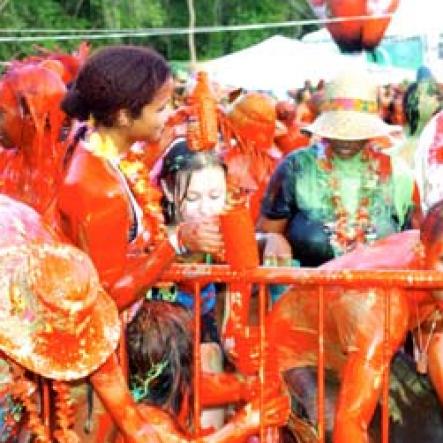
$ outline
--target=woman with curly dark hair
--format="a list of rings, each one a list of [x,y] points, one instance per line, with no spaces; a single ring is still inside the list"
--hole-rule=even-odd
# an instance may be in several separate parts
[[[97,51],[86,61],[63,101],[61,106],[69,116],[87,124],[81,130],[57,202],[57,209],[63,231],[74,244],[87,251],[97,268],[103,285],[108,289],[120,308],[128,306],[134,299],[137,292],[155,281],[160,271],[175,258],[175,250],[167,239],[154,246],[144,239],[149,237],[148,227],[143,226],[143,212],[122,170],[121,161],[133,144],[139,141],[147,142],[147,149],[153,149],[149,143],[155,143],[160,140],[168,114],[168,104],[172,93],[173,83],[169,66],[162,56],[150,49],[132,46],[110,46]],[[157,259],[157,271],[146,272],[150,264],[149,257],[144,251],[150,246]],[[141,245],[139,254],[132,254],[130,250],[134,244]]]
[[[69,240],[88,253],[97,269],[102,284],[121,309],[128,307],[156,281],[160,274],[175,258],[177,249],[175,231],[169,236],[157,238],[152,231],[152,226],[146,223],[146,207],[140,203],[121,162],[136,142],[143,142],[147,152],[159,155],[166,142],[163,138],[173,86],[173,81],[169,65],[161,55],[149,48],[132,46],[110,46],[98,50],[87,59],[62,102],[62,107],[69,117],[83,123],[71,151],[65,178],[54,206],[62,231]],[[156,441],[152,435],[148,420],[143,419],[137,412],[120,370],[110,360],[108,373],[94,374],[91,379],[100,397],[108,399],[104,404],[121,431],[135,442]]]

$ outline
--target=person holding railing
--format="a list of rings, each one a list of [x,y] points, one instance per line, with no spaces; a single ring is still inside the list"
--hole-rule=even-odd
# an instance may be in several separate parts
[[[182,231],[199,229],[199,237],[188,235],[186,240],[180,242],[183,252],[178,258],[178,262],[191,263],[221,263],[225,261],[229,245],[225,243],[223,220],[236,204],[235,193],[232,198],[227,168],[224,164],[222,154],[217,150],[196,151],[190,149],[185,139],[178,139],[171,146],[163,157],[155,178],[164,191],[163,206],[167,224],[172,228],[179,223]],[[218,372],[222,370],[222,359],[218,344],[222,344],[225,352],[236,366],[241,365],[240,356],[231,354],[232,340],[241,339],[249,328],[250,321],[249,304],[251,285],[245,284],[241,288],[229,286],[225,295],[225,308],[221,342],[219,330],[222,316],[215,313],[216,299],[225,291],[221,286],[211,283],[201,288],[202,329],[201,336],[203,342],[201,347],[203,371]],[[152,288],[147,295],[148,300],[161,300],[175,303],[190,308],[194,307],[194,289],[192,285],[177,283]],[[235,218],[238,214],[234,209],[234,217],[235,232],[232,232],[234,242],[244,244],[243,238],[237,238],[246,235],[241,219]],[[256,239],[252,220],[249,220],[253,246],[258,251],[258,243],[263,243],[274,234],[260,235],[260,239]],[[247,209],[242,207],[242,214],[250,217]],[[241,248],[240,255],[247,256],[247,251]],[[201,424],[208,425],[208,421],[204,419]],[[238,300],[241,292],[242,299]]]
[[[324,315],[324,348],[326,369],[334,372],[340,381],[333,431],[333,442],[369,442],[367,432],[382,389],[381,383],[383,372],[394,354],[403,344],[408,330],[412,330],[416,338],[417,372],[428,373],[440,400],[443,401],[443,370],[441,290],[423,291],[393,288],[379,288],[367,282],[354,288],[343,288],[335,285],[324,287],[325,306]],[[320,268],[328,271],[339,270],[388,270],[421,269],[440,270],[443,252],[443,202],[439,202],[430,209],[420,229],[393,234],[370,245],[357,248],[353,251],[324,264]],[[316,365],[318,344],[318,305],[317,290],[293,287],[274,306],[268,320],[268,337],[275,350],[281,371]],[[385,299],[390,307],[388,333],[385,338]],[[289,384],[297,380],[297,374],[290,370],[286,375]],[[405,428],[409,417],[403,417]],[[317,413],[311,409],[311,419]]]
[[[286,395],[269,388],[265,391],[265,396],[261,418],[259,412],[258,384],[243,380],[233,373],[209,374],[202,374],[202,382],[205,386],[201,392],[203,405],[217,405],[236,402],[249,402],[233,416],[230,421],[219,429],[201,436],[191,437],[193,427],[192,422],[193,376],[192,361],[193,349],[192,314],[179,304],[153,300],[144,302],[127,328],[127,336],[131,390],[142,412],[153,425],[164,442],[220,442],[233,443],[246,441],[247,437],[258,432],[261,419],[264,426],[281,426],[286,423],[289,412],[289,401]],[[163,411],[159,415],[158,407]],[[159,417],[153,420],[152,416]]]
[[[189,240],[186,235],[198,235],[198,230],[179,231],[178,225],[168,232],[163,229],[162,217],[158,210],[158,198],[161,193],[149,185],[148,176],[150,168],[170,140],[171,131],[166,129],[173,83],[169,66],[162,56],[150,49],[132,46],[110,46],[97,51],[86,60],[62,102],[62,107],[69,117],[85,123],[78,134],[66,160],[67,171],[53,208],[59,226],[66,237],[89,254],[97,269],[102,283],[121,311],[132,305],[158,278],[161,273],[181,251],[179,241]],[[128,404],[127,412],[131,413],[132,399],[127,395],[118,391],[121,380],[114,379],[116,387],[110,386],[106,377],[97,378],[93,387],[116,392],[115,401]],[[120,413],[112,416],[123,431],[138,421],[141,417],[135,412],[132,420],[128,420],[122,407]],[[133,435],[134,441],[157,441],[155,434],[144,433],[140,424],[140,432]],[[129,158],[138,142],[144,142],[141,160],[133,161]],[[108,402],[104,406],[115,413],[117,403]],[[115,375],[114,368],[110,368],[111,376]]]

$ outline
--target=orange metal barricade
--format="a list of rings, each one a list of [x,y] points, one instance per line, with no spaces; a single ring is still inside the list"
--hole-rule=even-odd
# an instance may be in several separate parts
[[[393,287],[421,289],[430,289],[443,287],[443,272],[431,271],[379,271],[349,270],[333,271],[304,268],[285,268],[259,267],[251,270],[233,271],[228,265],[174,264],[162,275],[162,280],[178,282],[188,281],[194,283],[195,300],[194,325],[194,343],[200,343],[200,319],[201,309],[200,290],[202,285],[213,282],[230,284],[234,282],[255,283],[259,285],[259,314],[259,349],[260,405],[263,406],[264,394],[265,355],[266,332],[265,327],[267,296],[267,284],[290,284],[298,286],[318,286],[318,443],[325,443],[325,411],[324,407],[325,393],[324,383],[325,369],[324,336],[324,311],[325,305],[324,288],[328,286],[359,287],[363,285],[388,289]],[[200,431],[201,396],[200,391],[201,379],[200,375],[201,361],[200,346],[194,346],[194,380],[195,388],[194,405],[195,433]],[[382,443],[389,443],[389,415],[388,406],[389,384],[389,366],[383,375],[382,406]],[[389,326],[390,306],[387,293],[385,290],[384,303],[384,359],[386,355],[386,344],[389,338]],[[44,422],[48,425],[52,404],[48,406],[46,385],[43,406]],[[276,442],[268,435],[272,435],[262,424],[260,428],[260,442]]]
[[[238,271],[232,271],[229,266],[221,265],[180,264],[171,266],[169,270],[162,275],[162,279],[179,282],[184,281],[195,281],[195,344],[200,342],[200,286],[212,282],[222,282],[227,283],[238,282],[259,284],[259,294],[260,362],[259,373],[261,382],[260,397],[263,405],[265,350],[266,335],[265,326],[266,304],[266,285],[273,284],[292,284],[298,286],[318,286],[318,429],[318,443],[325,443],[325,417],[324,402],[325,394],[324,383],[325,371],[324,338],[324,287],[329,286],[357,287],[368,286],[388,289],[393,287],[421,289],[430,289],[443,287],[443,273],[435,271],[385,271],[344,270],[338,271],[332,271],[302,268],[278,268],[260,267],[252,270]],[[389,365],[383,375],[382,406],[382,443],[389,443],[389,412],[388,407],[389,385]],[[195,366],[195,386],[194,415],[196,422],[196,429],[200,429],[199,417],[201,409],[199,375],[200,361],[199,346],[194,346],[195,352],[194,362]],[[384,362],[386,357],[389,332],[390,306],[386,290],[384,296]],[[260,437],[263,442],[273,442],[266,438],[267,433],[262,424],[260,431]]]

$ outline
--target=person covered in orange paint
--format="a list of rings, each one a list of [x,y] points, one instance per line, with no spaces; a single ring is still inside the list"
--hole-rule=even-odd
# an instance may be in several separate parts
[[[193,349],[192,316],[183,306],[162,301],[145,301],[127,328],[127,342],[129,350],[130,376],[131,390],[145,416],[150,420],[153,409],[157,415],[157,408],[161,408],[163,412],[161,420],[153,421],[153,426],[166,442],[244,442],[248,436],[258,432],[260,422],[258,390],[256,385],[231,373],[212,374],[202,373],[204,388],[201,392],[203,406],[237,402],[249,402],[238,411],[230,421],[218,430],[205,436],[190,438],[192,432],[193,379],[192,361]],[[265,395],[263,414],[261,419],[265,426],[282,426],[287,422],[289,406],[287,395],[281,393],[277,394],[273,391],[274,396]]]
[[[271,174],[283,155],[274,143],[274,137],[286,133],[286,128],[277,118],[274,99],[264,93],[254,92],[249,92],[238,97],[226,111],[226,119],[222,119],[222,130],[224,141],[226,145],[223,149],[225,163],[228,169],[228,187],[237,198],[246,202],[249,208],[254,221],[258,218],[261,200]]]
[[[60,103],[66,92],[66,87],[57,71],[48,68],[43,63],[33,64],[13,64],[0,79],[0,191],[30,205],[41,212],[45,211],[53,200],[63,176],[63,162],[68,142],[63,135],[66,124],[66,117],[60,108]],[[56,67],[63,68],[58,62],[54,62]]]
[[[196,223],[200,222],[200,241],[209,244],[217,239],[216,235],[221,231],[221,217],[232,205],[232,200],[227,184],[229,177],[221,155],[214,150],[206,151],[194,151],[190,149],[184,139],[177,139],[170,147],[162,159],[162,164],[157,179],[162,187],[164,196],[162,201],[167,225],[173,227],[180,223],[187,229],[191,229]],[[213,283],[209,283],[201,288],[201,301],[202,325],[201,336],[203,342],[220,343],[219,326],[216,320],[216,305],[220,288]],[[148,291],[147,298],[155,300],[162,300],[177,303],[190,309],[194,307],[193,285],[185,284],[175,284],[166,286],[155,287]],[[219,262],[225,259],[218,254],[212,255],[193,252],[203,249],[200,243],[187,245],[189,250],[176,259],[180,262],[208,263]],[[232,320],[233,309],[231,305],[236,297],[230,297],[229,290],[225,297],[226,316],[223,329],[229,328],[227,323],[238,323],[238,319]],[[275,234],[257,235],[252,239],[255,247],[258,242],[261,248]],[[242,236],[242,227],[237,227],[235,234]],[[244,312],[244,318],[249,319],[249,313]],[[212,371],[216,370],[213,365]]]
[[[161,272],[175,257],[180,250],[177,231],[167,237],[155,239],[148,226],[144,226],[144,217],[149,214],[144,213],[137,198],[135,187],[131,188],[123,171],[121,160],[136,142],[145,142],[146,149],[156,149],[159,156],[165,145],[165,124],[169,114],[169,107],[173,86],[173,82],[169,66],[162,56],[151,49],[131,46],[110,46],[97,51],[86,61],[63,101],[62,107],[68,115],[81,121],[88,121],[87,129],[75,147],[56,205],[63,231],[76,245],[88,252],[98,270],[102,283],[116,301],[120,309],[129,306],[141,292],[155,282]],[[157,195],[151,188],[139,190],[140,194]],[[219,252],[222,248],[221,235],[216,246]]]
[[[132,46],[110,46],[98,50],[87,59],[62,102],[62,108],[69,117],[86,123],[77,135],[67,163],[67,172],[58,194],[54,207],[62,233],[77,246],[87,252],[97,269],[101,283],[116,303],[119,310],[125,309],[145,293],[158,279],[161,273],[182,250],[179,239],[185,240],[186,235],[175,230],[165,236],[161,230],[154,236],[147,219],[159,193],[144,184],[140,189],[131,185],[124,169],[122,160],[137,142],[144,142],[143,147],[160,155],[170,136],[165,128],[173,86],[173,82],[169,66],[163,57],[152,49]],[[110,363],[94,380],[94,387],[114,420],[135,441],[158,441],[149,424],[144,427],[140,414],[133,411],[133,403],[126,388],[122,373]],[[206,252],[222,251],[223,245],[219,234],[215,247]],[[104,399],[100,389],[112,394]],[[148,197],[142,206],[140,197]],[[198,236],[198,229],[189,231]]]
[[[412,330],[417,338],[417,370],[422,373],[427,371],[441,402],[443,401],[443,368],[441,290],[428,291],[363,287],[347,288],[328,286],[325,290],[325,339],[324,344],[326,368],[335,372],[341,382],[335,409],[335,418],[333,428],[333,443],[368,442],[368,427],[378,402],[382,388],[381,380],[385,363],[389,361],[403,343],[408,330]],[[439,202],[430,209],[420,228],[391,235],[368,246],[364,246],[324,264],[319,268],[327,271],[350,269],[363,270],[393,270],[418,269],[441,270],[443,250],[443,202]],[[316,365],[318,320],[316,289],[294,288],[290,289],[274,306],[267,323],[269,335],[281,371]],[[389,302],[390,312],[387,341],[385,346],[384,298],[386,289]],[[285,375],[289,382],[297,377],[292,370]],[[311,410],[311,418],[315,418],[316,412]]]
[[[120,335],[118,312],[113,301],[100,285],[97,272],[88,256],[82,251],[68,244],[44,221],[42,216],[30,207],[4,195],[0,195],[0,258],[2,273],[0,344],[0,364],[2,371],[1,396],[3,424],[1,439],[11,433],[13,423],[21,417],[25,420],[24,426],[41,441],[51,442],[48,428],[40,421],[36,388],[28,371],[53,380],[72,383],[88,376],[106,404],[113,404],[110,410],[128,441],[137,442],[156,442],[155,435],[141,417],[136,421],[137,412],[125,398],[125,394],[130,398],[114,354]],[[61,398],[56,400],[56,416],[58,425],[54,437],[58,441],[81,441],[72,429],[73,412],[68,393],[69,388],[55,384],[55,391],[61,393]],[[4,404],[11,405],[12,400],[26,407],[18,416],[19,406],[12,410],[12,414],[5,413]],[[131,420],[124,420],[124,415],[132,412]],[[143,432],[147,436],[143,439],[136,434]],[[122,404],[128,409],[122,412]],[[29,423],[24,419],[29,415]]]
[[[1,190],[9,195],[28,203],[45,214],[49,222],[53,225],[51,206],[60,184],[64,177],[66,149],[65,140],[59,138],[63,128],[66,116],[58,107],[67,89],[56,73],[39,64],[17,65],[3,77],[0,87],[0,94],[2,98],[2,117],[0,121],[0,134],[5,148],[3,162]],[[103,366],[104,358],[100,361],[101,370],[91,376],[100,395],[104,392],[103,397],[109,409],[129,439],[134,438],[134,442],[155,441],[155,436],[148,427],[144,431],[145,425],[143,419],[133,412],[134,419],[125,422],[120,407],[127,398],[127,409],[131,412],[131,399],[115,357],[110,355]],[[43,221],[29,207],[25,210],[17,203],[5,203],[1,215],[2,241],[11,242],[16,238],[23,242],[54,241],[49,227],[42,227]],[[97,275],[91,263],[91,275]],[[97,334],[106,333],[106,327],[104,331],[96,331]],[[11,236],[8,230],[14,228]],[[51,282],[52,276],[45,277]],[[12,221],[7,216],[16,217]],[[110,383],[114,386],[109,390]]]

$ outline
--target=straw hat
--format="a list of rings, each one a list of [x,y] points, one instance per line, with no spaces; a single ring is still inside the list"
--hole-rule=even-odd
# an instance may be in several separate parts
[[[304,130],[325,138],[343,140],[365,140],[388,135],[396,131],[401,131],[401,126],[387,125],[378,115],[377,86],[373,81],[369,74],[363,71],[350,71],[339,76],[328,84],[326,88],[326,102],[322,112],[313,123],[305,127]]]
[[[119,335],[118,313],[113,301],[100,287],[97,273],[88,256],[76,248],[61,243],[60,238],[34,209],[7,196],[0,194],[0,283],[0,350],[28,369],[48,378],[67,380],[81,378],[98,368],[116,348]]]
[[[88,375],[104,363],[117,346],[120,330],[117,310],[114,302],[101,288],[96,270],[88,256],[81,251],[69,245],[50,243],[24,243],[0,247],[0,349],[9,357],[29,370],[48,378],[63,380],[79,379]]]

